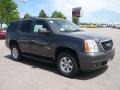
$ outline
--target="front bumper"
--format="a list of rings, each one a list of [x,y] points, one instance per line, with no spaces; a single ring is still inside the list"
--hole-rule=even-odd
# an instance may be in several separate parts
[[[115,54],[115,49],[112,49],[112,50],[105,52],[91,53],[79,53],[79,57],[80,67],[81,71],[89,71],[98,69],[103,67],[106,66],[107,62],[108,64],[108,61],[113,59]]]

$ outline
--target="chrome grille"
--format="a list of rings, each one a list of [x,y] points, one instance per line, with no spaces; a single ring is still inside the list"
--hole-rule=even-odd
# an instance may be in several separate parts
[[[107,51],[111,50],[113,47],[113,41],[112,40],[108,40],[110,41],[101,42],[101,44],[104,50]]]

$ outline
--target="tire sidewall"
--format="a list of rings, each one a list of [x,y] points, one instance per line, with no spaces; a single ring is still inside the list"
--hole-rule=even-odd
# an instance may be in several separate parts
[[[61,74],[66,77],[73,77],[77,75],[79,71],[78,65],[76,61],[76,59],[72,54],[68,53],[62,53],[58,56],[57,61],[57,66],[60,73]],[[71,72],[70,73],[66,73],[63,71],[62,70],[60,66],[61,57],[62,59],[63,57],[67,57],[71,59],[73,66],[73,68]]]
[[[16,46],[12,46],[11,49],[11,55],[12,59],[16,61],[20,61],[21,59],[21,53],[18,47]],[[13,49],[16,48],[18,52],[18,57],[16,58],[13,57]]]

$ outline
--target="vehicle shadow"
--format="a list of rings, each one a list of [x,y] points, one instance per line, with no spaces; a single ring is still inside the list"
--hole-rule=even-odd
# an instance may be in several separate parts
[[[60,75],[55,64],[47,63],[40,61],[34,60],[29,58],[25,58],[25,56],[20,62],[20,63],[28,65],[30,65],[32,69],[37,68],[38,68],[52,72],[56,74]],[[99,76],[105,72],[108,68],[107,64],[105,67],[99,70],[90,72],[80,72],[80,74],[76,77],[71,79],[83,80],[87,80],[95,78]],[[3,56],[8,59],[13,61],[15,60],[12,60],[11,56],[9,55],[5,55],[7,56]]]
[[[75,79],[82,80],[87,80],[98,77],[99,76],[103,74],[108,68],[107,64],[106,66],[100,69],[94,71],[86,72],[81,72],[78,77],[73,78]]]

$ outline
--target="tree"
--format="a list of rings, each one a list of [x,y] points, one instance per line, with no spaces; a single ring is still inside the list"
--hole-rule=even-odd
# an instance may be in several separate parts
[[[72,19],[73,23],[78,24],[79,23],[79,19],[78,18],[74,16],[73,18],[72,16]]]
[[[3,23],[8,24],[9,24],[10,21],[19,19],[19,13],[17,8],[17,4],[12,0],[0,0],[0,20],[1,28]]]
[[[51,17],[54,18],[61,18],[66,19],[66,18],[62,12],[55,11],[53,12]]]
[[[47,18],[48,17],[44,10],[42,9],[39,14],[39,17]]]
[[[27,19],[31,17],[32,16],[28,13],[27,12],[24,16],[24,19]]]

